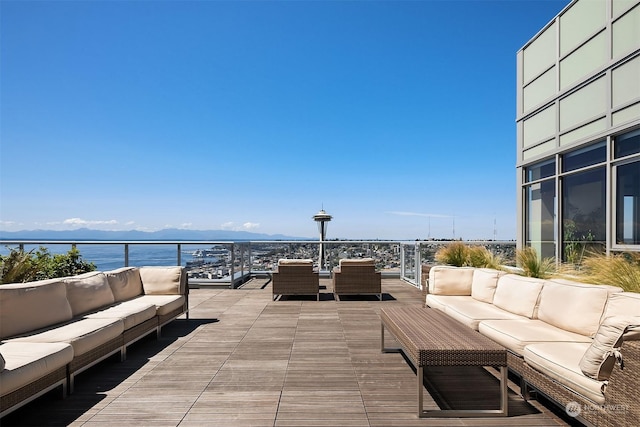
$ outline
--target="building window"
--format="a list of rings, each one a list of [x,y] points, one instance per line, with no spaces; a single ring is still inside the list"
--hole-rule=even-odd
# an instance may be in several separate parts
[[[615,243],[619,245],[640,245],[640,156],[636,156],[640,153],[640,129],[617,137],[614,141],[614,155],[616,159],[631,156],[625,163],[619,164],[614,167],[615,185]]]
[[[640,129],[636,130],[627,134],[616,137],[614,144],[614,155],[616,159],[631,155],[640,153]]]
[[[562,172],[568,172],[607,161],[606,160],[606,141],[603,141],[584,148],[573,151],[564,155],[562,163]]]
[[[542,258],[555,257],[556,237],[556,203],[555,180],[555,160],[551,159],[525,168],[525,178],[527,182],[542,180],[525,186],[526,197],[525,202],[525,222],[526,226],[525,233],[526,245],[533,247]]]
[[[567,263],[580,264],[585,255],[595,251],[600,252],[606,247],[606,175],[604,167],[600,167],[562,177],[562,232],[563,242],[562,261]]]

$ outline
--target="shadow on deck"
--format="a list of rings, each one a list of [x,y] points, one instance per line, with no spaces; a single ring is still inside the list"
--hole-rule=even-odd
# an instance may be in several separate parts
[[[321,301],[315,301],[315,297],[284,297],[272,302],[271,288],[266,279],[253,279],[238,289],[192,289],[190,296],[190,321],[181,318],[166,326],[160,341],[151,335],[131,346],[125,363],[110,358],[76,377],[75,394],[60,400],[56,393],[49,393],[2,419],[2,426],[99,426],[111,425],[180,426],[545,426],[568,426],[574,421],[553,405],[543,401],[524,402],[514,382],[510,384],[509,403],[510,416],[506,418],[472,419],[419,419],[416,415],[416,373],[400,353],[381,353],[379,311],[382,304],[423,305],[424,297],[421,291],[397,279],[383,279],[383,302],[375,296],[352,296],[334,300],[330,280],[321,279]],[[426,371],[430,386],[425,397],[425,409],[434,409],[439,405],[473,409],[494,408],[498,399],[498,382],[491,372],[481,368],[433,368]]]

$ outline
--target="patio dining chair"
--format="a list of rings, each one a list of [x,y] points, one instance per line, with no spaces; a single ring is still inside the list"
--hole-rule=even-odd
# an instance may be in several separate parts
[[[318,272],[313,270],[313,261],[309,259],[279,259],[276,271],[273,272],[272,287],[274,300],[280,295],[315,295],[319,302],[319,277]]]
[[[381,280],[381,273],[376,271],[374,259],[370,258],[364,258],[360,259],[341,259],[338,266],[333,271],[333,280],[334,294],[337,301],[340,295],[373,294],[377,294],[380,301],[382,301]]]

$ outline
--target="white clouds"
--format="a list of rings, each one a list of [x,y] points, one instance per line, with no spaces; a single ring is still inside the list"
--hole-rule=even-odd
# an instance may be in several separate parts
[[[63,221],[62,220],[62,224],[76,226],[85,226],[106,225],[115,225],[119,224],[117,220],[86,220],[79,218],[70,218]]]
[[[221,229],[225,230],[236,231],[249,231],[257,229],[261,226],[260,225],[259,223],[246,222],[241,225],[236,225],[236,223],[229,221],[231,222],[226,222],[220,225]]]

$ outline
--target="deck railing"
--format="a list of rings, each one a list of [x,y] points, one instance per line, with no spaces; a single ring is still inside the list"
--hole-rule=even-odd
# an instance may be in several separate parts
[[[279,258],[304,258],[313,259],[317,267],[322,264],[326,268],[319,273],[327,278],[340,259],[369,257],[374,259],[379,270],[387,277],[399,277],[415,287],[422,287],[422,266],[435,264],[434,256],[438,249],[453,242],[450,241],[433,241],[332,240],[320,242],[316,240],[308,241],[297,240],[289,241],[153,241],[58,240],[0,240],[0,254],[7,254],[12,247],[27,251],[45,247],[51,254],[64,253],[73,248],[77,248],[85,261],[93,262],[99,270],[107,270],[134,265],[182,265],[188,268],[190,285],[223,285],[235,288],[252,276],[271,273],[276,267]],[[515,251],[515,241],[470,241],[464,243],[484,246],[506,258]],[[324,264],[318,259],[320,243],[323,244]]]

